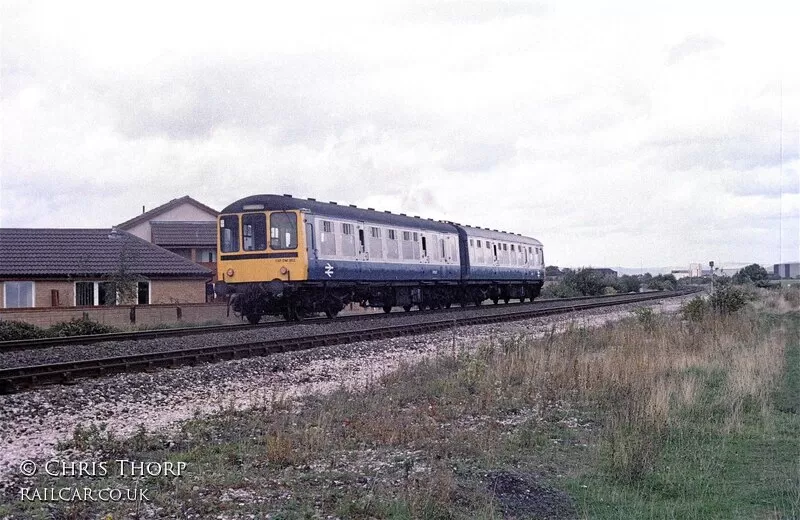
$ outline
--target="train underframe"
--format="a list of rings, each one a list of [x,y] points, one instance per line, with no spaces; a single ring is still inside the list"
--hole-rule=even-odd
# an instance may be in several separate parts
[[[271,282],[231,284],[222,288],[234,313],[245,318],[251,323],[258,323],[264,315],[281,316],[288,321],[296,321],[314,313],[323,313],[332,319],[347,306],[354,303],[364,307],[382,308],[387,313],[397,306],[409,312],[412,308],[425,309],[448,308],[455,304],[462,305],[482,305],[487,299],[496,304],[502,301],[506,303],[514,299],[524,302],[539,297],[542,281],[524,281],[424,282],[411,284],[407,283],[371,282],[316,282],[310,281],[289,283],[276,280]]]

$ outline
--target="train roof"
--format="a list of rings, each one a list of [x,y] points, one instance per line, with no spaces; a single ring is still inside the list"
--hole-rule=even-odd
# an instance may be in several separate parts
[[[543,245],[538,240],[518,234],[440,221],[402,214],[397,214],[386,211],[378,211],[372,208],[359,208],[353,205],[340,205],[335,202],[322,202],[312,198],[306,199],[296,198],[289,195],[262,194],[247,197],[239,200],[224,208],[220,213],[240,213],[246,211],[244,207],[262,205],[265,210],[292,210],[305,209],[316,215],[381,224],[405,228],[429,230],[446,233],[456,233],[458,228],[463,229],[469,237],[486,238],[499,241],[516,242],[539,246]]]
[[[538,246],[543,245],[540,241],[531,237],[509,232],[488,229],[469,226],[460,226],[465,230],[468,237],[471,238],[484,238],[492,240],[507,242],[515,242]]]
[[[401,227],[427,230],[445,233],[456,233],[457,229],[451,224],[418,217],[411,217],[404,214],[396,214],[386,211],[377,211],[371,208],[365,209],[350,205],[346,206],[333,202],[321,202],[314,199],[305,199],[295,198],[289,195],[262,194],[244,198],[233,203],[223,209],[222,213],[236,213],[245,211],[245,206],[263,205],[265,210],[292,210],[305,209],[316,215]]]

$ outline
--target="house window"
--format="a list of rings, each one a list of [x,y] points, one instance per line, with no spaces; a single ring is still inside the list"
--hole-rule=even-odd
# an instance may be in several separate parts
[[[77,306],[88,305],[95,305],[94,291],[95,283],[93,282],[76,282],[75,291],[75,296],[76,300],[75,303]]]
[[[150,304],[150,289],[149,282],[137,282],[137,304]]]
[[[216,251],[209,249],[198,249],[196,252],[197,262],[203,262],[207,263],[216,262]]]
[[[75,306],[81,306],[116,305],[118,296],[114,290],[112,284],[107,282],[88,281],[90,282],[75,282]],[[141,289],[138,283],[143,283],[147,284],[147,282],[138,282],[136,288],[136,297],[138,302],[141,294]]]
[[[4,282],[4,302],[5,308],[23,308],[34,307],[34,282],[30,281],[24,281],[8,282]]]
[[[109,283],[105,282],[76,282],[76,287],[75,291],[76,299],[76,305],[88,305],[95,306],[116,303],[116,295],[111,295],[112,291]]]

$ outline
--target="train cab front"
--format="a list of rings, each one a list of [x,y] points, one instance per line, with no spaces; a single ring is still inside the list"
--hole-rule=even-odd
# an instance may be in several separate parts
[[[308,267],[302,213],[296,210],[270,211],[261,204],[243,208],[243,212],[222,214],[218,219],[218,279],[221,283],[220,291],[228,297],[230,306],[236,314],[246,317],[252,323],[257,323],[263,315],[286,315],[290,310],[291,296],[298,285],[307,279]]]

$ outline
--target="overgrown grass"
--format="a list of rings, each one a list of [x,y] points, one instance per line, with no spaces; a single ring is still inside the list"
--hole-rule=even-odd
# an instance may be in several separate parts
[[[730,314],[707,311],[690,320],[643,311],[623,322],[589,330],[578,328],[536,339],[521,336],[451,349],[449,345],[436,357],[372,380],[363,388],[346,388],[299,403],[277,398],[254,410],[238,411],[222,407],[219,416],[189,421],[174,440],[140,433],[128,440],[115,439],[100,429],[81,429],[69,445],[84,450],[102,450],[104,458],[121,455],[148,460],[179,460],[189,463],[190,473],[178,479],[149,479],[160,516],[243,514],[293,519],[333,514],[341,518],[487,518],[516,517],[655,518],[797,518],[800,514],[799,450],[800,360],[800,315],[791,296],[764,291],[758,304]],[[109,504],[113,513],[126,513],[125,505]]]

